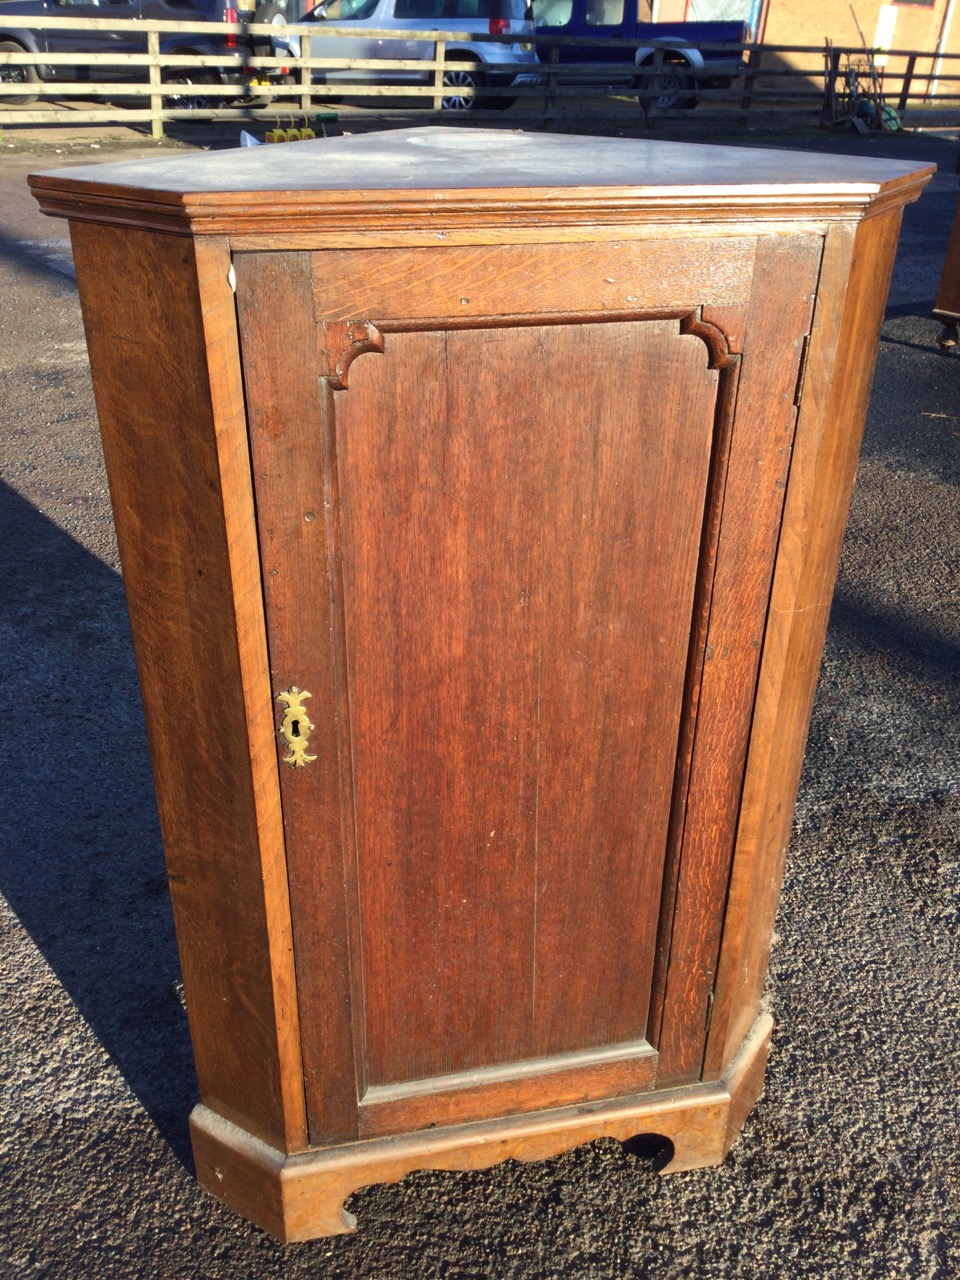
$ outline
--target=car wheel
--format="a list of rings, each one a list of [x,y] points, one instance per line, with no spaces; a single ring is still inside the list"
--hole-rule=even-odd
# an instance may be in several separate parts
[[[666,63],[658,74],[639,77],[634,84],[640,91],[639,103],[646,110],[654,108],[661,110],[680,109],[690,110],[697,106],[700,98],[693,92],[693,80],[691,76],[681,71],[678,66]]]
[[[486,103],[474,96],[464,96],[463,90],[479,90],[485,82],[475,63],[464,62],[450,68],[443,75],[443,88],[453,90],[442,97],[442,110],[474,110]]]
[[[5,84],[18,84],[37,83],[39,79],[36,67],[31,65],[14,65],[8,64],[0,66],[0,103],[16,106],[25,106],[35,102],[37,98],[37,94],[17,95],[4,95],[1,88]],[[16,41],[0,41],[0,52],[9,53],[22,53],[28,51]]]
[[[184,92],[179,94],[164,95],[164,106],[173,110],[208,110],[226,104],[223,99],[204,95],[198,91],[198,87],[212,82],[200,73],[194,73],[186,71],[178,71],[164,76],[165,83],[184,86]]]

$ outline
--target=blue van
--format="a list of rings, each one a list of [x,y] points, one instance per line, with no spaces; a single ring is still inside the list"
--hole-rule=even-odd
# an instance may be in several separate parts
[[[562,64],[578,64],[579,69],[560,76],[565,83],[628,84],[639,89],[642,105],[663,109],[696,107],[699,88],[728,87],[744,68],[743,55],[737,50],[710,49],[710,44],[747,44],[751,38],[750,23],[735,21],[655,23],[637,21],[637,0],[531,0],[537,36],[561,36],[585,40],[583,46],[559,45],[558,62]],[[663,65],[659,73],[638,77],[612,70],[612,64],[654,67],[658,56]],[[598,47],[591,42],[599,38],[645,42],[637,48]],[[538,45],[541,61],[549,61],[550,46]]]

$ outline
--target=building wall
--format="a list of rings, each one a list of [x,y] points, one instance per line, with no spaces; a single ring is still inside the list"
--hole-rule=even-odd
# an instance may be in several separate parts
[[[810,72],[810,83],[823,87],[824,46],[828,39],[837,49],[861,49],[861,31],[868,47],[886,48],[922,54],[916,61],[912,96],[922,97],[928,84],[945,19],[951,9],[943,52],[960,56],[960,0],[929,0],[904,0],[888,4],[878,0],[854,0],[856,21],[847,0],[763,0],[763,14],[758,26],[758,38],[765,44],[807,46],[813,52],[782,54],[780,63]],[[653,21],[680,21],[695,17],[693,0],[649,0]],[[884,66],[884,90],[895,99],[899,92],[908,59],[893,54]],[[960,79],[953,82],[943,77],[960,76],[960,61],[944,60],[940,70],[939,94],[960,94]],[[646,0],[638,0],[643,19]],[[763,87],[773,88],[773,80]]]
[[[822,45],[827,37],[836,45],[857,45],[860,41],[850,6],[833,0],[767,0],[764,38],[768,43]],[[929,51],[935,49],[948,0],[935,0],[932,5],[914,4],[881,5],[880,0],[858,0],[854,8],[868,46],[872,45],[876,35],[881,8],[890,8],[897,14],[892,46]],[[960,19],[951,25],[960,28]]]
[[[883,46],[896,50],[915,51],[928,55],[917,61],[917,72],[930,73],[949,0],[934,0],[931,4],[915,3],[881,4],[879,0],[855,0],[856,15],[868,47]],[[767,0],[762,37],[765,44],[815,46],[821,50],[828,38],[836,48],[859,48],[861,41],[850,6],[837,0]],[[889,93],[897,93],[906,61],[903,57],[892,56],[884,71],[884,88]],[[960,4],[955,4],[944,52],[960,54]],[[814,67],[819,62],[815,54],[784,54],[784,61],[796,67]],[[960,63],[947,60],[942,65],[942,75],[960,75]],[[960,82],[950,84],[941,80],[940,92],[960,94]],[[892,37],[884,42],[882,35],[885,25],[888,31],[892,20]],[[922,81],[916,87],[921,94],[927,82]]]
[[[659,0],[659,3],[653,4],[654,15],[653,20],[662,22],[686,20],[687,14],[688,0]]]

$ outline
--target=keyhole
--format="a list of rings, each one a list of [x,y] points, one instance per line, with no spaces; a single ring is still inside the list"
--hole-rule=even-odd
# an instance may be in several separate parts
[[[299,720],[293,720],[291,724],[291,737],[300,737],[300,731],[299,726],[300,724]]]

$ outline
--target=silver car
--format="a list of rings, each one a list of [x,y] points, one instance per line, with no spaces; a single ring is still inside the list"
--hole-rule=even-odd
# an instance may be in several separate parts
[[[533,41],[534,27],[527,0],[331,0],[303,13],[303,0],[287,0],[286,17],[288,22],[316,22],[356,31],[355,36],[311,36],[310,57],[369,59],[433,60],[436,40],[388,39],[370,36],[367,32],[387,29],[464,33],[477,36],[516,34],[516,42],[477,41],[451,42],[446,50],[446,60],[456,63],[444,73],[443,108],[464,110],[476,107],[509,107],[516,100],[502,91],[539,84],[542,78]],[[434,72],[427,70],[333,69],[314,73],[315,82],[325,84],[378,83],[382,84],[429,83]],[[468,90],[480,91],[473,97]]]

